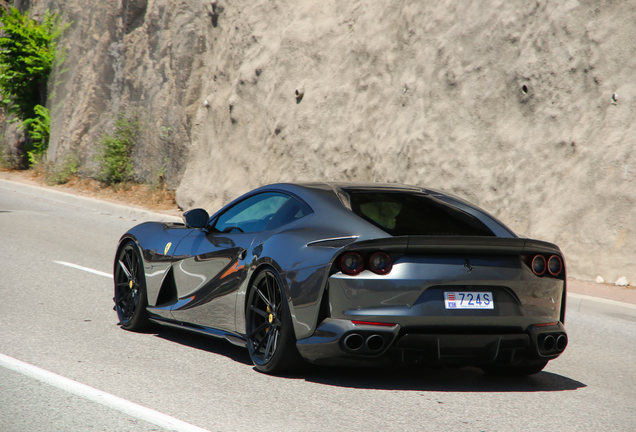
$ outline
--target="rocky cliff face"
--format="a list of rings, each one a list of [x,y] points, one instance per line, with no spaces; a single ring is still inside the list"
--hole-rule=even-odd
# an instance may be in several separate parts
[[[188,158],[188,149],[192,141],[193,120],[198,110],[206,48],[206,35],[210,19],[199,10],[200,3],[137,0],[93,2],[89,5],[79,0],[65,2],[51,1],[32,4],[32,12],[42,12],[47,7],[63,15],[66,22],[72,23],[59,44],[66,47],[66,60],[49,79],[50,105],[53,119],[52,124],[49,159],[58,159],[70,151],[80,153],[85,172],[90,173],[95,167],[94,157],[101,136],[112,131],[114,121],[119,115],[129,120],[138,119],[142,126],[135,157],[135,168],[143,180],[153,181],[161,175],[174,189],[178,186]]]
[[[636,86],[633,79],[636,62],[636,5],[628,1],[438,1],[434,2],[373,0],[344,2],[330,1],[123,0],[115,1],[48,0],[31,2],[32,11],[59,10],[73,23],[62,41],[68,48],[67,64],[51,79],[52,104],[56,109],[49,157],[58,158],[71,149],[81,152],[86,169],[90,169],[98,135],[108,129],[117,113],[138,113],[144,126],[136,158],[137,167],[147,179],[161,173],[176,190],[182,208],[200,206],[212,209],[257,186],[271,182],[313,180],[369,180],[402,182],[446,190],[480,205],[510,225],[518,233],[558,243],[567,255],[570,275],[589,279],[599,274],[611,281],[623,275],[636,282],[636,161],[635,142]]]

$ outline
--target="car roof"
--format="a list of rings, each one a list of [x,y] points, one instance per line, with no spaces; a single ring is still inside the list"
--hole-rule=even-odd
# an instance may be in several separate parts
[[[453,196],[442,192],[415,186],[397,183],[353,182],[355,181],[340,181],[336,182],[308,182],[280,183],[267,185],[254,190],[249,193],[249,195],[266,191],[284,190],[290,192],[295,193],[306,201],[311,206],[317,204],[316,199],[322,206],[333,200],[339,202],[338,207],[351,210],[348,204],[349,199],[346,191],[356,190],[357,191],[399,192],[420,193],[441,196]]]
[[[313,201],[313,198],[319,198],[320,204],[325,205],[330,204],[329,207],[333,210],[341,211],[345,209],[351,210],[348,194],[346,192],[354,189],[358,191],[399,192],[421,193],[436,198],[449,199],[456,202],[453,204],[448,203],[455,207],[463,205],[465,211],[469,208],[475,210],[481,215],[477,216],[480,219],[486,218],[492,221],[512,236],[516,236],[513,231],[491,214],[485,210],[455,195],[437,190],[410,185],[397,183],[352,182],[339,181],[341,182],[304,182],[281,184],[281,186],[287,186],[291,189],[301,189],[310,193],[305,194],[299,193],[308,201]],[[308,202],[312,206],[315,202]],[[337,201],[338,204],[334,206]]]
[[[419,193],[439,199],[451,199],[456,203],[446,203],[455,207],[463,205],[463,211],[467,211],[480,219],[486,218],[493,222],[506,232],[505,237],[509,235],[516,237],[514,233],[495,217],[484,210],[454,195],[432,189],[397,183],[351,182],[339,181],[337,182],[298,182],[278,183],[266,185],[253,190],[227,204],[212,216],[212,219],[229,207],[250,196],[265,192],[287,192],[301,199],[316,213],[328,216],[332,220],[337,217],[342,223],[358,224],[364,221],[352,211],[348,192],[356,191],[371,191]],[[365,226],[369,222],[364,222]]]
[[[362,189],[400,190],[423,191],[423,188],[415,186],[397,183],[386,183],[366,182],[344,181],[338,182],[305,183],[301,182],[295,184],[302,187],[315,188],[318,186],[327,185],[333,188],[338,188],[345,189],[349,188]]]

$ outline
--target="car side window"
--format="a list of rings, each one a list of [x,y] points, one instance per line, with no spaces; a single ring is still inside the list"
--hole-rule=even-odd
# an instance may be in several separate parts
[[[215,232],[231,233],[235,232],[251,233],[263,231],[277,212],[291,197],[280,193],[272,192],[266,192],[246,199],[238,203],[219,216],[213,228]]]
[[[311,213],[312,213],[311,209],[304,204],[293,198],[290,198],[280,209],[272,219],[267,229],[271,230],[295,221]]]

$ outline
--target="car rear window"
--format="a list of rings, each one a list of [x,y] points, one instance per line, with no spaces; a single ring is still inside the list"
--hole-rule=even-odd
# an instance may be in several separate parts
[[[357,215],[388,233],[395,236],[410,235],[427,235],[496,236],[488,227],[477,218],[459,209],[423,193],[409,192],[379,192],[359,191],[347,189],[352,211]]]

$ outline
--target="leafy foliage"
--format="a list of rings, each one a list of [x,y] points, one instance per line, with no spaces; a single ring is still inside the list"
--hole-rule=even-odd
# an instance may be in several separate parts
[[[22,14],[15,8],[11,8],[0,16],[1,29],[0,38],[0,94],[2,98],[0,105],[9,114],[14,116],[16,121],[22,121],[23,128],[29,133],[32,142],[26,147],[29,164],[32,166],[40,160],[48,148],[50,125],[50,112],[43,106],[46,99],[47,81],[56,58],[57,41],[67,26],[60,26],[57,15],[46,12],[42,23],[30,19],[28,11]]]
[[[0,94],[2,98],[2,103],[9,113],[14,115],[22,121],[36,117],[35,106],[44,103],[46,96],[46,84],[56,56],[56,46],[57,40],[66,26],[59,26],[57,14],[46,13],[41,24],[34,20],[30,19],[28,11],[22,14],[16,8],[11,8],[9,13],[3,14],[0,18],[2,25],[2,35],[0,39]]]
[[[40,105],[36,105],[34,108],[35,117],[24,120],[22,124],[24,129],[28,131],[33,141],[33,150],[27,151],[30,165],[33,165],[37,156],[43,155],[48,147],[50,131],[50,114],[48,109]]]
[[[100,143],[100,151],[96,158],[100,163],[100,172],[98,179],[108,184],[115,184],[134,180],[134,171],[133,167],[132,154],[140,129],[139,116],[135,114],[130,117],[123,115],[119,116],[116,121],[113,133],[103,136]]]

